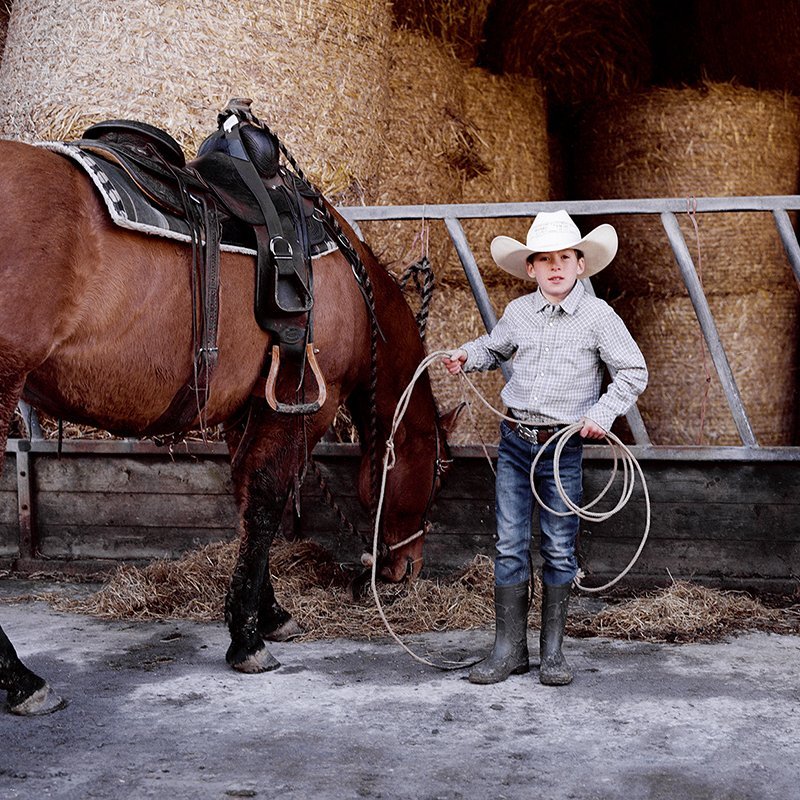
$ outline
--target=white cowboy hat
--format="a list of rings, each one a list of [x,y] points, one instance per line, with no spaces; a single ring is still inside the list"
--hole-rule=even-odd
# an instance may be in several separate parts
[[[553,212],[539,212],[528,230],[526,245],[508,236],[496,236],[491,243],[491,254],[497,265],[514,276],[527,280],[534,280],[527,274],[526,263],[529,256],[535,253],[559,251],[572,248],[581,250],[585,259],[585,270],[580,277],[587,278],[599,272],[611,262],[617,252],[618,240],[615,229],[609,224],[601,224],[583,238],[579,229],[564,209]]]

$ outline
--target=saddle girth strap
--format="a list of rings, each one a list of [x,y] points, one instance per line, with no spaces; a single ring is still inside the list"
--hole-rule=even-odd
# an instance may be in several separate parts
[[[191,274],[193,359],[191,372],[186,382],[178,391],[165,411],[141,433],[145,436],[157,436],[187,430],[192,422],[197,418],[203,428],[203,413],[208,400],[212,375],[218,361],[219,300],[220,276],[220,234],[221,228],[217,209],[210,198],[196,198],[187,195],[187,217],[194,220],[195,239],[192,244]],[[199,203],[201,210],[190,212],[193,203]]]

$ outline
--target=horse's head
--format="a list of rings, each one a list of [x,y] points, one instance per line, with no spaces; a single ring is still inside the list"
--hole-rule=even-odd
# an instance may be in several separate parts
[[[454,426],[464,406],[463,402],[447,413],[438,416],[432,437],[421,437],[412,443],[406,442],[406,457],[397,461],[391,473],[393,492],[402,495],[395,498],[382,524],[382,539],[378,562],[377,573],[381,579],[390,582],[412,580],[418,576],[423,566],[423,544],[429,528],[428,515],[437,493],[452,462],[447,441],[447,434]]]

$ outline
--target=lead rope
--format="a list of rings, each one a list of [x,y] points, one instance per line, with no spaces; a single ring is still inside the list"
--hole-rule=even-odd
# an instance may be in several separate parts
[[[586,587],[579,582],[584,575],[580,571],[574,582],[577,588],[588,593],[600,592],[614,585],[627,574],[639,558],[648,537],[651,520],[650,500],[645,479],[639,463],[626,445],[614,434],[609,431],[604,437],[611,447],[614,458],[611,478],[596,498],[584,506],[578,506],[567,495],[562,484],[559,471],[561,453],[568,439],[582,428],[581,423],[574,423],[557,432],[547,440],[535,457],[530,472],[533,493],[540,505],[554,515],[563,516],[574,514],[584,520],[598,522],[607,520],[623,508],[631,497],[635,484],[635,470],[640,475],[646,506],[646,524],[640,544],[632,559],[619,575],[600,587]],[[377,588],[377,560],[380,520],[384,502],[387,476],[395,464],[394,437],[408,406],[414,385],[430,364],[444,356],[451,356],[451,351],[440,350],[427,355],[419,365],[397,404],[385,452],[373,533],[370,585],[379,614],[389,634],[416,661],[441,670],[457,670],[474,665],[482,659],[466,662],[446,661],[442,664],[437,664],[413,652],[394,631],[384,612]],[[534,484],[535,466],[551,441],[555,444],[554,463],[554,475],[558,492],[569,511],[561,512],[549,508],[540,498]],[[616,477],[621,462],[623,471],[623,488],[619,501],[611,510],[604,512],[590,511],[608,492]],[[460,377],[484,405],[501,419],[517,421],[491,406],[462,370]],[[422,535],[421,529],[403,541],[403,545]]]

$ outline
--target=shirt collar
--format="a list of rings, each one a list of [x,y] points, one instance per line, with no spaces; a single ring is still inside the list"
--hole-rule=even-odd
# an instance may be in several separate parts
[[[564,300],[559,304],[565,313],[572,315],[576,310],[586,291],[581,280],[577,280],[576,284]],[[534,295],[534,308],[535,312],[539,312],[553,306],[544,296],[538,287]]]

